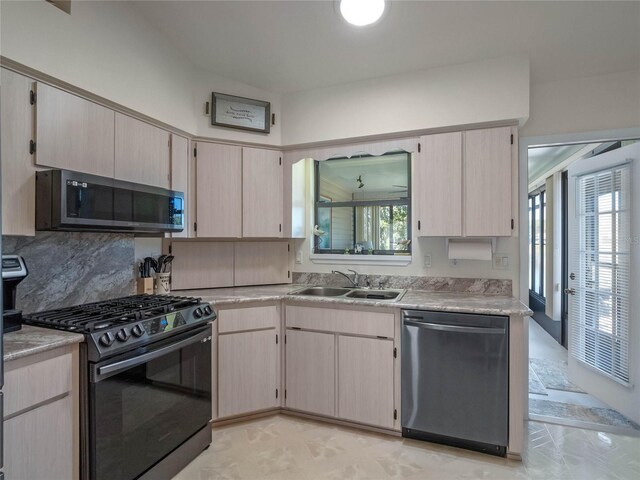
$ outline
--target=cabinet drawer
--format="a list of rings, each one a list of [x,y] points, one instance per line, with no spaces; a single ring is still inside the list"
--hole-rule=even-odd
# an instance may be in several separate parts
[[[277,306],[273,305],[269,306],[251,307],[218,311],[218,333],[226,333],[269,328],[274,328],[278,325],[280,316]]]
[[[58,349],[10,361],[5,364],[4,409],[4,417],[8,416],[72,390],[72,355],[67,349]]]
[[[286,306],[286,328],[298,328],[350,334],[394,338],[394,313],[389,313],[334,309],[297,306]]]

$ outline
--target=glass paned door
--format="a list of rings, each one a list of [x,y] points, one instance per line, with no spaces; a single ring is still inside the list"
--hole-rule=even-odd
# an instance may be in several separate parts
[[[608,377],[624,384],[629,383],[629,350],[630,290],[632,255],[631,228],[631,206],[632,158],[626,150],[639,150],[636,145],[617,150],[587,163],[580,161],[570,169],[569,186],[569,290],[569,352],[576,359]]]

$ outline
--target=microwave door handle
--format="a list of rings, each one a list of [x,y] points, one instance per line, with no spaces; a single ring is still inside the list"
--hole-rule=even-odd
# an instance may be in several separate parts
[[[96,383],[138,365],[143,364],[196,343],[204,343],[211,340],[211,334],[207,332],[180,341],[159,349],[128,359],[111,364],[99,367],[95,370],[91,372],[91,382]]]

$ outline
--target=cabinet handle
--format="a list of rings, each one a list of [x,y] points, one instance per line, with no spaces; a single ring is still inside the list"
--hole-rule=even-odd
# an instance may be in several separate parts
[[[419,219],[418,224],[418,230],[422,229],[421,228],[421,223]]]

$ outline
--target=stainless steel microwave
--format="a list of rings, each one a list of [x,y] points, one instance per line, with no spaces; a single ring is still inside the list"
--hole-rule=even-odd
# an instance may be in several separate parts
[[[36,172],[36,229],[50,231],[98,231],[121,232],[179,232],[183,230],[185,220],[184,193],[151,186],[65,170],[47,170]]]

